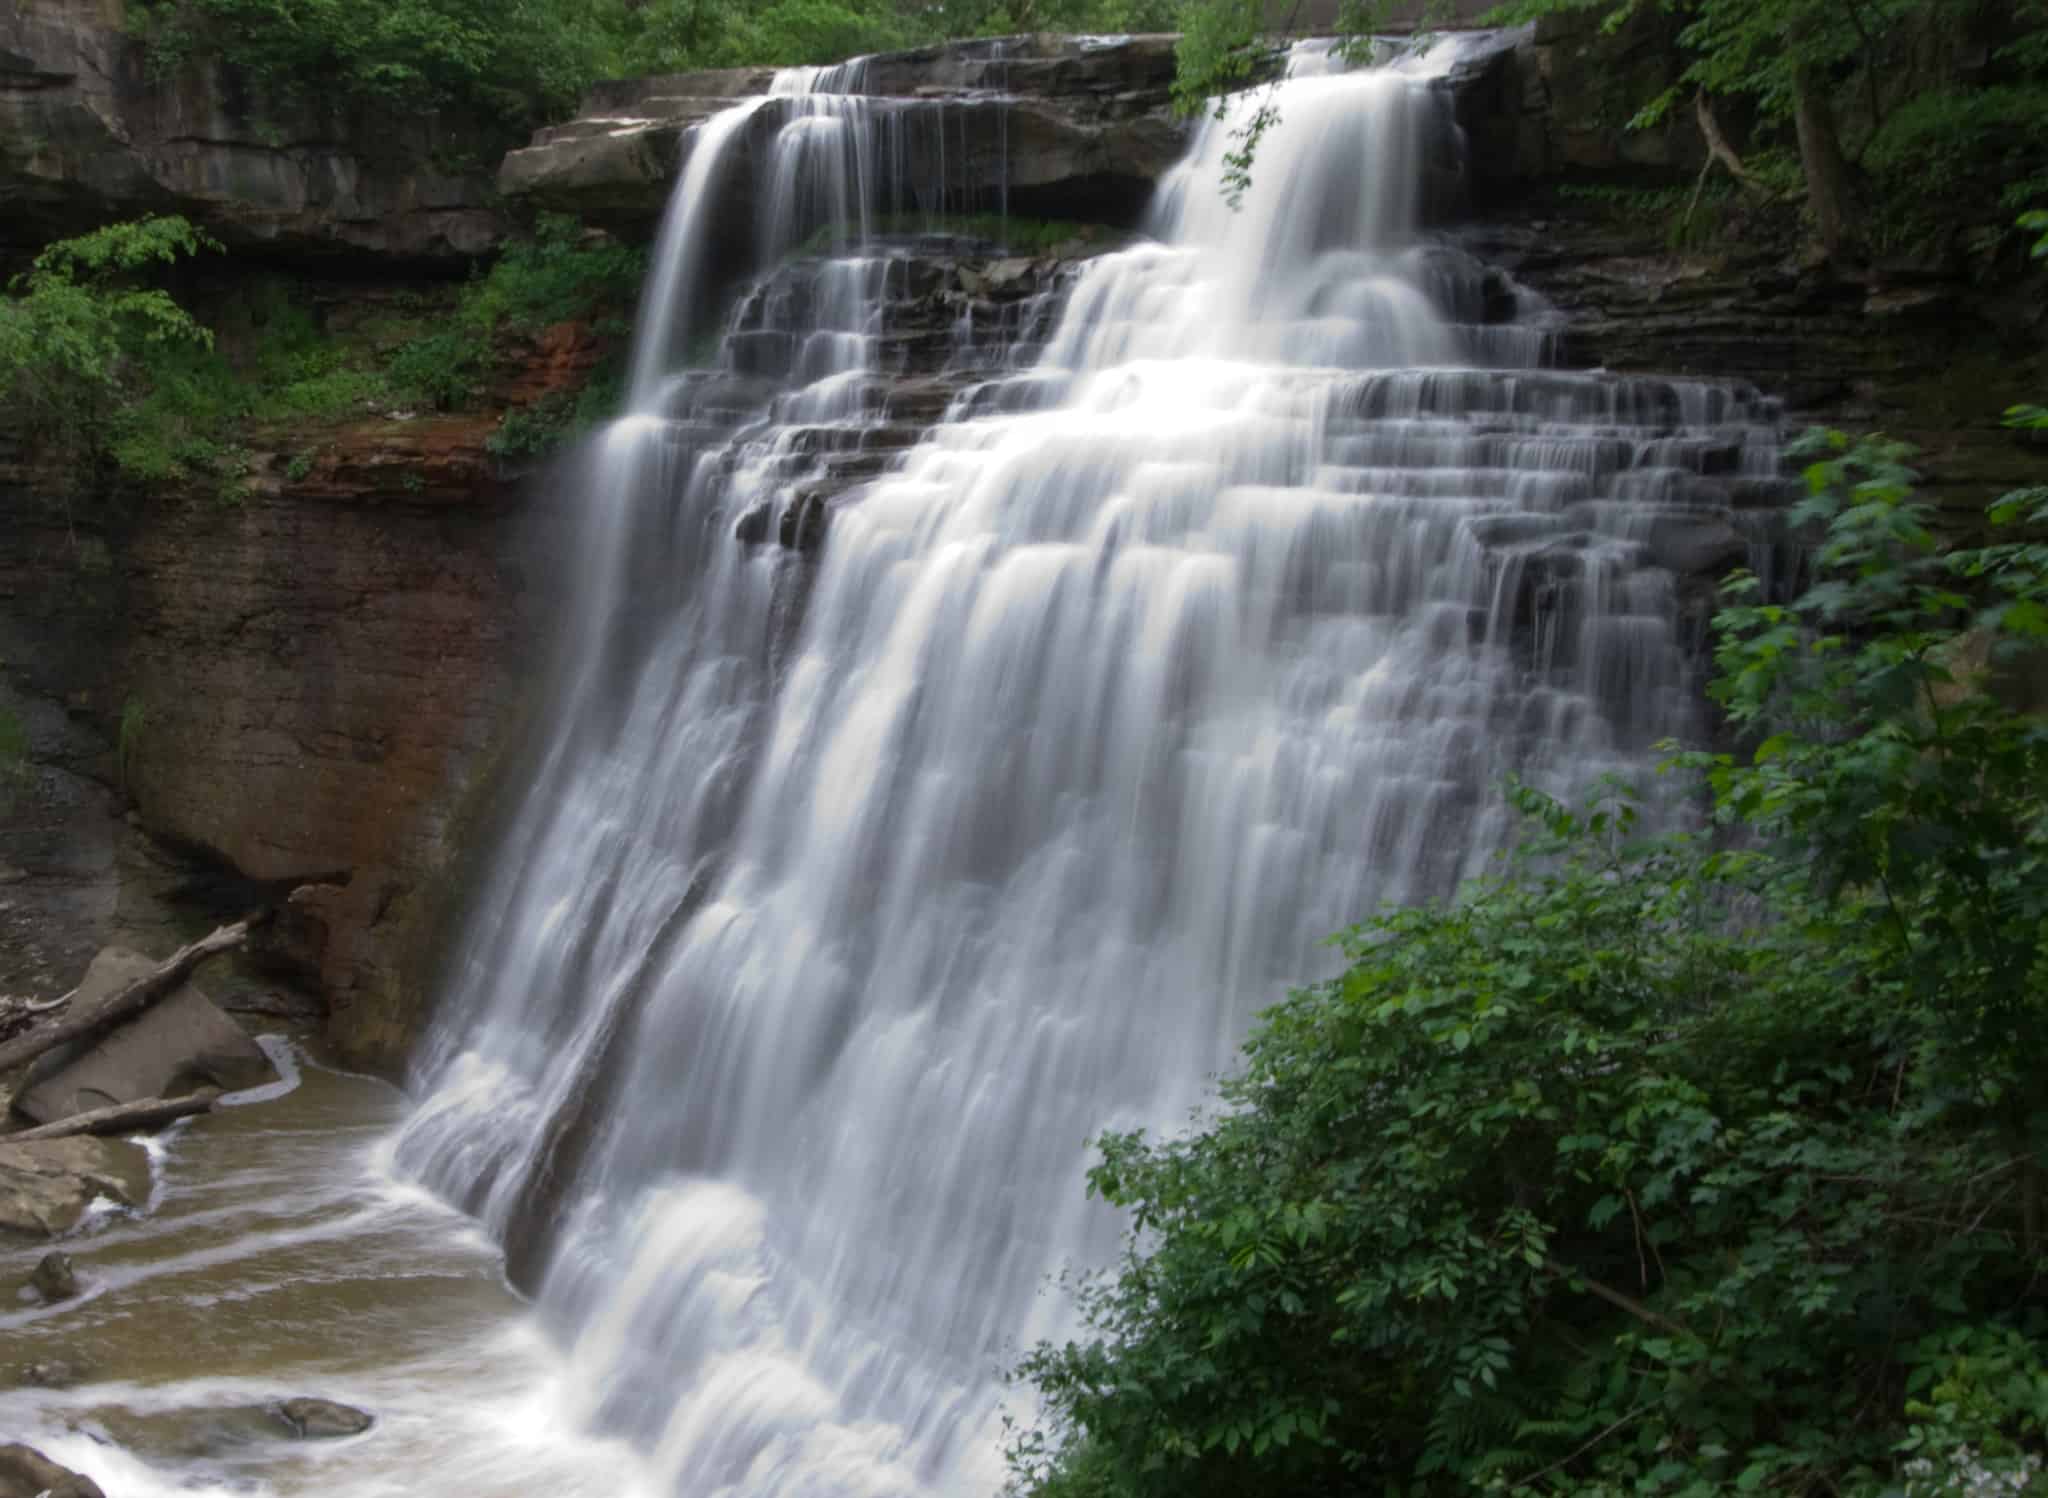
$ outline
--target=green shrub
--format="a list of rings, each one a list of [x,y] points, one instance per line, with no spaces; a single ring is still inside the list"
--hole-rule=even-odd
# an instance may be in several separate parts
[[[2028,84],[1931,91],[1914,96],[1889,116],[1864,152],[1864,162],[1872,171],[1907,195],[1924,200],[1932,187],[1937,198],[1952,199],[1977,187],[1996,194],[1996,206],[2007,213],[2016,212],[2040,195],[2039,165],[2048,157],[2048,85]]]
[[[486,442],[487,450],[500,459],[516,462],[544,458],[617,414],[623,398],[625,384],[619,370],[613,369],[598,376],[579,391],[556,391],[525,407],[509,410]]]
[[[0,409],[9,412],[31,438],[75,459],[74,469],[106,451],[108,431],[126,420],[132,404],[153,389],[152,371],[211,349],[212,337],[167,292],[146,282],[157,267],[217,246],[181,217],[160,217],[116,224],[45,247],[26,272],[13,278],[0,302]]]

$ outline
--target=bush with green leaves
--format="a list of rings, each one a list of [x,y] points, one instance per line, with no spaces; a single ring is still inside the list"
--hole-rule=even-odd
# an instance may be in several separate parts
[[[506,338],[535,335],[552,325],[568,321],[592,322],[599,332],[619,339],[630,329],[627,319],[645,272],[645,252],[606,237],[586,235],[579,221],[563,215],[542,215],[531,234],[512,242],[488,270],[465,286],[452,314],[441,326],[408,342],[393,354],[385,374],[399,399],[439,409],[457,409],[473,401],[502,357]]]
[[[112,445],[118,454],[120,431],[132,426],[134,403],[150,395],[152,365],[212,349],[212,335],[149,276],[161,266],[218,246],[182,217],[159,217],[115,224],[46,246],[26,272],[13,278],[0,302],[0,408],[31,440],[72,459],[74,471]]]
[[[2048,650],[2048,487],[2008,496],[1990,545],[1943,553],[1894,446],[1824,439],[1799,518],[1819,531],[1811,586],[1790,603],[1764,601],[1740,578],[1718,618],[1717,695],[1744,753],[1673,753],[1670,774],[1697,778],[1709,812],[1694,832],[1644,836],[1629,797],[1612,786],[1584,811],[1517,790],[1530,831],[1506,868],[1449,903],[1383,913],[1341,937],[1349,968],[1264,1014],[1216,1112],[1183,1137],[1108,1136],[1092,1188],[1131,1215],[1125,1258],[1079,1288],[1085,1336],[1036,1348],[1020,1366],[1044,1413],[1013,1442],[1014,1489],[1043,1498],[1182,1498],[1245,1493],[1883,1493],[2009,1490],[2037,1467],[2048,1436],[2048,1233],[2042,1164],[2048,1126],[2048,724],[2005,696]]]
[[[570,109],[581,89],[613,60],[615,18],[627,8],[619,3],[580,4],[570,0],[144,0],[135,7],[139,29],[149,42],[152,67],[163,73],[199,60],[223,62],[272,99],[295,107],[315,103],[414,110],[454,109],[515,128]]]

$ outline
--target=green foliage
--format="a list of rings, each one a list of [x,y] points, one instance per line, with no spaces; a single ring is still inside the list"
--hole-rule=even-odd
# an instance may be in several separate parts
[[[1108,31],[1171,29],[1178,0],[768,0],[764,5],[744,0],[144,0],[137,6],[153,64],[160,72],[215,58],[236,71],[269,100],[296,107],[334,102],[357,108],[454,109],[512,129],[568,112],[582,89],[598,77],[735,66],[817,64],[959,36],[1045,30]]]
[[[605,22],[623,7],[580,5],[568,0],[149,0],[136,6],[154,67],[165,72],[201,59],[222,61],[277,100],[296,106],[334,102],[359,107],[419,109],[462,108],[515,126],[571,107],[579,90],[611,61],[613,37]]]
[[[118,722],[116,754],[116,764],[119,783],[124,791],[132,791],[133,779],[151,715],[141,699],[131,696],[124,701]]]
[[[625,309],[630,308],[644,274],[645,253],[602,236],[586,236],[576,219],[544,214],[530,237],[514,242],[486,273],[466,286],[452,314],[433,331],[414,338],[394,353],[385,375],[398,399],[441,409],[457,409],[474,400],[500,357],[502,340],[510,336],[531,336],[560,321],[583,320],[616,337],[626,332]]]
[[[1341,938],[1349,970],[1264,1014],[1216,1111],[1185,1137],[1107,1136],[1091,1187],[1131,1216],[1123,1262],[1078,1287],[1085,1338],[1036,1348],[1021,1365],[1046,1414],[1012,1444],[1016,1490],[1042,1498],[1510,1491],[1590,1494],[1963,1491],[2037,1466],[2048,1412],[2048,1323],[2040,1302],[2042,1148],[2048,1141],[2048,726],[2000,696],[2048,639],[2048,545],[2023,539],[2048,521],[2048,488],[2018,492],[1996,508],[1993,544],[1945,555],[1934,547],[1898,447],[1820,439],[1801,516],[1820,533],[1810,588],[1781,605],[1738,577],[1717,620],[1717,694],[1747,752],[1672,758],[1710,797],[1712,821],[1697,833],[1644,836],[1628,795],[1610,785],[1581,812],[1518,788],[1530,831],[1506,868],[1451,903],[1382,913]]]
[[[624,396],[624,377],[615,370],[574,392],[557,391],[530,405],[507,411],[498,429],[486,440],[487,450],[500,459],[516,462],[544,458],[616,414]]]
[[[2023,231],[2040,236],[2030,248],[2030,255],[2037,259],[2048,258],[2048,210],[2034,210],[2022,214],[2016,222]]]
[[[109,424],[125,420],[134,402],[149,397],[152,367],[211,347],[212,337],[163,289],[144,283],[149,271],[216,245],[181,217],[161,217],[116,224],[47,246],[26,272],[12,279],[0,304],[0,406],[35,439],[67,455],[84,458],[97,453]]]
[[[1980,177],[1994,179],[2000,186],[1999,208],[2014,213],[2040,194],[2042,185],[2028,174],[2048,158],[2048,84],[2029,83],[1923,92],[1906,101],[1882,123],[1863,154],[1864,165],[1907,191],[1925,197],[1931,190],[1952,192]]]

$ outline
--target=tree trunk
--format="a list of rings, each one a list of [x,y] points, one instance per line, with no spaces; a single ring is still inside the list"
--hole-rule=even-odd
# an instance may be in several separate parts
[[[1832,112],[1823,85],[1810,68],[1802,66],[1794,71],[1794,116],[1802,166],[1820,248],[1829,259],[1838,258],[1857,244],[1859,217],[1849,166],[1840,145]]]
[[[74,1004],[70,1012],[0,1045],[0,1075],[33,1059],[56,1046],[87,1036],[140,1012],[175,989],[194,967],[209,957],[242,945],[257,917],[220,928],[180,950],[153,971],[84,1011]]]
[[[185,1117],[210,1112],[221,1094],[219,1088],[207,1087],[185,1096],[173,1098],[156,1097],[91,1110],[12,1134],[0,1136],[0,1146],[68,1137],[80,1134],[100,1134],[154,1129]]]

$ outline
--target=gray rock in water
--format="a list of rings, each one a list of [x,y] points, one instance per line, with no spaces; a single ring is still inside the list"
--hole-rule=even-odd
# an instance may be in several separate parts
[[[51,1461],[33,1448],[20,1444],[0,1445],[0,1498],[105,1498],[103,1491],[95,1482]]]
[[[73,1228],[96,1197],[104,1196],[126,1206],[145,1200],[149,1182],[147,1158],[137,1145],[87,1136],[23,1143],[0,1142],[0,1236],[11,1233],[32,1238],[52,1238]]]
[[[299,1437],[306,1439],[322,1439],[352,1436],[368,1430],[374,1422],[369,1413],[338,1402],[317,1398],[302,1397],[283,1401],[277,1409]]]
[[[231,1091],[276,1081],[276,1070],[259,1046],[189,981],[165,999],[89,1044],[60,1048],[42,1057],[30,1071],[30,1083],[15,1100],[14,1108],[43,1124],[89,1110],[154,1097],[175,1097],[210,1084]],[[74,1007],[89,1006],[155,970],[157,961],[130,951],[108,947],[94,959],[73,1001]]]
[[[1747,538],[1727,522],[1716,518],[1673,517],[1660,519],[1652,526],[1648,542],[1652,562],[1682,575],[1717,576],[1747,561],[1749,550]]]
[[[86,1382],[86,1369],[79,1363],[58,1359],[45,1359],[21,1365],[14,1369],[0,1384],[26,1388],[67,1389]]]
[[[68,1255],[58,1251],[51,1251],[40,1260],[31,1276],[31,1284],[47,1304],[69,1299],[78,1294],[79,1286],[73,1263]]]

